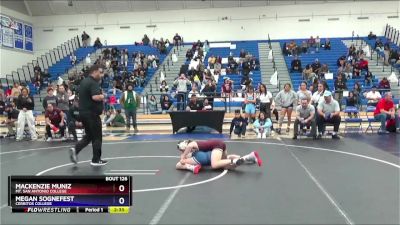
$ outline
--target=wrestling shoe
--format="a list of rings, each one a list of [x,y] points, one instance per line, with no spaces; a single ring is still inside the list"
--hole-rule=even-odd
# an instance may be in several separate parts
[[[262,164],[262,160],[259,155],[257,151],[254,151],[252,152],[245,158],[246,162],[257,163],[259,167],[260,166],[261,168]]]
[[[197,165],[195,166],[194,166],[193,170],[193,174],[198,174],[201,168],[201,165]]]
[[[74,162],[72,163],[77,164],[77,157],[75,148],[70,148],[70,158],[71,162]]]
[[[109,162],[105,160],[100,160],[96,162],[91,161],[93,162],[89,163],[93,166],[103,166],[107,164]]]

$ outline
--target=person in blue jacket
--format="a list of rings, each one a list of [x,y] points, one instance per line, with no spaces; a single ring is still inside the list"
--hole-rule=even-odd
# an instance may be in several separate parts
[[[260,112],[260,113],[257,120],[253,124],[255,132],[257,133],[257,138],[267,138],[265,137],[270,135],[270,134],[272,123],[270,118],[267,118],[264,112]]]

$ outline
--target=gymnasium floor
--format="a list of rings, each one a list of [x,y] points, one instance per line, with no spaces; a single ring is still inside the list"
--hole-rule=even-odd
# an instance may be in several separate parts
[[[109,158],[109,164],[101,168],[92,168],[87,161],[91,158],[91,148],[85,150],[79,155],[80,163],[75,167],[70,163],[67,150],[70,143],[16,142],[3,139],[1,143],[1,224],[290,224],[400,224],[400,204],[399,200],[400,180],[399,151],[400,141],[398,135],[350,135],[338,141],[327,139],[316,141],[308,139],[293,141],[289,139],[249,140],[228,140],[225,135],[193,135],[194,139],[226,138],[229,153],[245,154],[253,150],[258,150],[264,161],[263,167],[243,165],[234,171],[212,171],[206,168],[198,175],[194,175],[189,172],[175,170],[178,154],[176,147],[176,141],[187,136],[179,135],[155,135],[144,138],[139,135],[122,141],[104,141],[103,146],[103,158]],[[7,175],[97,175],[111,173],[116,170],[157,171],[149,174],[133,174],[133,205],[130,213],[125,215],[95,214],[12,214],[7,206]]]

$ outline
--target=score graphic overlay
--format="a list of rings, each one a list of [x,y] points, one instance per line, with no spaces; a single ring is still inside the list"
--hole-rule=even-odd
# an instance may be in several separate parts
[[[12,212],[20,213],[129,213],[129,208],[132,204],[132,176],[8,176],[8,182],[9,188],[8,205],[12,207]]]

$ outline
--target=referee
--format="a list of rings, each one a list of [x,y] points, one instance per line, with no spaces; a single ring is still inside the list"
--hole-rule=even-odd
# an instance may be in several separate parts
[[[73,163],[77,164],[77,156],[81,150],[87,146],[92,141],[93,155],[91,165],[94,166],[102,166],[107,164],[107,161],[101,159],[102,135],[102,127],[100,115],[102,114],[103,108],[103,101],[105,97],[102,93],[99,83],[102,78],[103,74],[103,67],[99,65],[93,65],[89,70],[89,75],[85,79],[81,81],[79,89],[79,114],[85,130],[85,134],[82,139],[76,143],[75,148],[70,148],[70,158]]]

